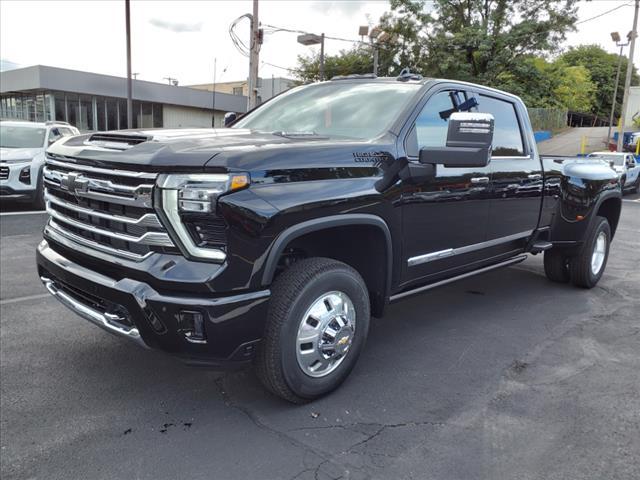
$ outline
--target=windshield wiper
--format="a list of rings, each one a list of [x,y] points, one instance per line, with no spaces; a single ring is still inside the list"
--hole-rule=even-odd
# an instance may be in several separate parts
[[[313,131],[275,131],[271,134],[286,137],[309,137],[313,136],[315,137],[320,136],[319,134]]]

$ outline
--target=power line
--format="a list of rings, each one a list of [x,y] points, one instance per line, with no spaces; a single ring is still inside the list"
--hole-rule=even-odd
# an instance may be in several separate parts
[[[261,64],[268,65],[272,67],[288,71],[294,73],[299,73],[302,71],[299,69],[294,69],[277,65],[265,61],[261,61]]]
[[[618,6],[614,8],[601,13],[595,16],[575,23],[575,25],[577,25],[596,19],[601,17],[610,13],[626,6],[631,6],[632,4],[630,3],[626,3],[628,4],[623,4]]]

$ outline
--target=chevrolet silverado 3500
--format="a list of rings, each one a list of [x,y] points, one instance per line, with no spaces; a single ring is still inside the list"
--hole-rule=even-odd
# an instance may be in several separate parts
[[[335,389],[348,376],[364,346],[372,316],[381,317],[387,304],[456,280],[521,262],[528,254],[544,253],[544,268],[549,279],[591,289],[601,279],[621,211],[621,186],[617,173],[598,159],[570,159],[539,156],[525,105],[518,97],[479,85],[404,74],[397,78],[351,76],[293,89],[261,105],[225,129],[119,131],[81,135],[61,140],[48,149],[44,172],[45,198],[49,219],[36,254],[39,274],[48,291],[81,317],[140,346],[162,350],[199,366],[236,367],[253,363],[266,389],[292,402],[307,402]]]

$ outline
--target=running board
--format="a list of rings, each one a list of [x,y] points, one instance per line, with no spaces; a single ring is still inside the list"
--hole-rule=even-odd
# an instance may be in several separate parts
[[[389,301],[393,302],[409,296],[427,291],[460,280],[493,270],[504,267],[510,266],[522,262],[528,257],[524,254],[496,264],[485,267],[450,278],[427,285],[393,295],[390,297]]]

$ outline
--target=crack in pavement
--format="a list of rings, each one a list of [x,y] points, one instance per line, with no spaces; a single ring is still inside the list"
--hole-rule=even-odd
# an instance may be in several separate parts
[[[306,444],[295,439],[283,432],[269,426],[263,422],[249,409],[237,403],[232,399],[230,394],[226,391],[223,384],[224,380],[224,376],[220,376],[213,381],[225,405],[238,411],[245,415],[254,425],[260,429],[275,435],[287,443],[301,449],[305,452],[313,457],[318,457],[319,463],[314,467],[308,467],[294,475],[291,480],[297,478],[304,473],[308,471],[314,471],[314,477],[318,478],[320,468],[325,464],[330,463],[341,469],[356,471],[365,475],[364,479],[369,477],[368,473],[362,471],[356,467],[347,463],[338,463],[334,461],[336,456],[330,453],[315,449]],[[341,475],[334,480],[342,477]]]

